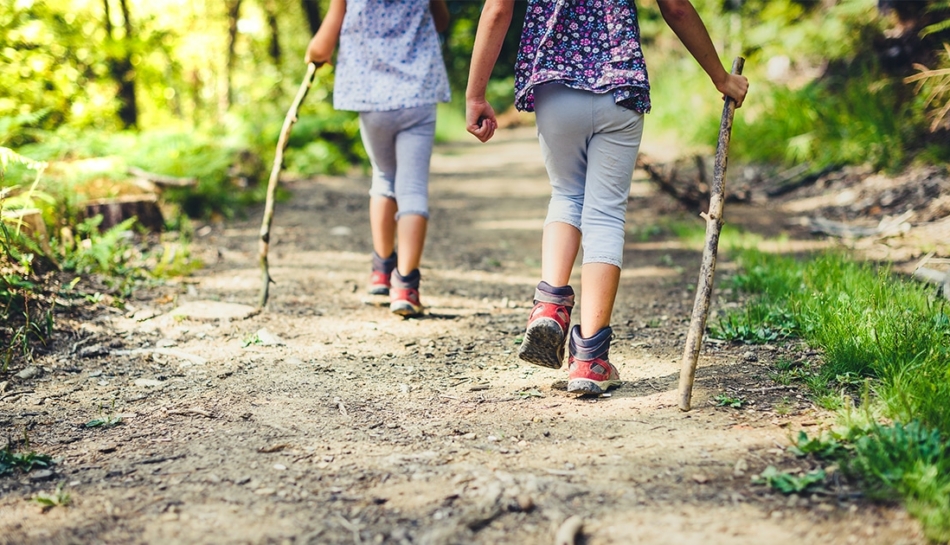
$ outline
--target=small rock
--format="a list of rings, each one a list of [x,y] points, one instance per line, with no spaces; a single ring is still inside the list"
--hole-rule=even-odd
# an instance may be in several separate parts
[[[151,379],[137,379],[132,383],[136,386],[145,388],[154,387],[159,387],[163,385],[162,381]]]
[[[304,363],[302,359],[296,358],[291,357],[284,360],[284,363],[291,365],[303,365]]]
[[[695,474],[691,477],[696,483],[700,484],[704,484],[708,482],[709,480],[710,479],[706,476],[702,474]]]
[[[492,442],[498,442],[499,440],[499,438],[495,436],[491,435],[487,437],[487,441]]]
[[[744,353],[742,357],[744,361],[753,362],[754,362],[758,361],[758,357],[755,353],[751,351],[748,351]]]
[[[96,450],[101,453],[109,453],[113,452],[117,450],[117,445],[113,444],[104,444],[99,446],[98,446]]]
[[[90,346],[81,348],[78,352],[78,355],[83,358],[89,358],[108,354],[109,352],[107,348],[102,344],[95,344]]]
[[[474,440],[477,438],[477,434],[473,432],[472,432],[462,435],[463,440],[464,439],[469,440]]]
[[[735,477],[741,477],[745,475],[748,470],[748,462],[744,459],[739,459],[735,464],[733,473]]]
[[[282,464],[276,464],[273,466],[275,470],[282,471],[283,471],[287,470],[287,466],[286,466]]]
[[[338,226],[331,229],[330,234],[334,236],[350,236],[352,233],[352,229],[347,226]]]
[[[246,305],[214,301],[201,300],[185,303],[169,313],[174,317],[179,317],[200,320],[238,320],[245,319],[257,313],[259,309]]]
[[[19,372],[16,376],[21,379],[26,380],[32,379],[37,377],[42,374],[42,370],[35,366],[31,366],[26,368]]]
[[[283,346],[285,343],[280,337],[273,333],[272,333],[265,328],[260,330],[256,333],[256,337],[260,345],[265,346]]]
[[[272,488],[261,488],[254,491],[255,495],[266,496],[270,496],[275,494],[276,490]]]
[[[164,338],[156,341],[156,347],[161,348],[166,348],[175,347],[178,343],[172,339]]]
[[[55,474],[52,470],[42,470],[31,472],[29,476],[30,481],[35,482],[40,482],[49,480],[53,478]]]
[[[518,506],[522,512],[527,512],[534,508],[534,502],[531,496],[524,494],[519,494],[516,499]]]

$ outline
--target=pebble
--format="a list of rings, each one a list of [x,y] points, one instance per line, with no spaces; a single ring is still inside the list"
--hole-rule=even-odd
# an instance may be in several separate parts
[[[158,387],[163,385],[162,381],[151,379],[137,379],[132,382],[135,386],[144,388],[151,387]]]
[[[477,434],[473,432],[472,432],[462,435],[462,438],[468,440],[472,440],[477,439]]]
[[[21,379],[28,380],[40,376],[42,373],[41,369],[35,366],[31,366],[26,368],[19,372],[16,376]]]
[[[275,470],[282,471],[286,470],[287,468],[285,465],[281,464],[276,464],[273,466]]]
[[[29,480],[33,482],[38,482],[45,481],[49,480],[53,478],[55,474],[52,470],[40,470],[38,471],[34,471],[29,474]]]
[[[275,494],[276,490],[272,488],[261,488],[254,491],[255,495],[266,496],[270,496]]]

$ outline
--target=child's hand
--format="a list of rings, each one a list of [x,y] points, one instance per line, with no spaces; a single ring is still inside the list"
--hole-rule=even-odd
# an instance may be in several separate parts
[[[483,99],[479,99],[469,98],[466,104],[466,114],[467,130],[482,142],[486,142],[491,139],[497,127],[497,122],[494,111],[490,104]]]
[[[717,85],[717,89],[724,95],[734,99],[736,108],[740,108],[747,94],[749,86],[748,79],[744,76],[733,74],[727,74],[727,78],[721,83]]]
[[[305,56],[305,63],[314,63],[319,66],[330,60],[327,58],[321,58],[325,56],[321,53],[321,45],[316,36],[309,43]]]

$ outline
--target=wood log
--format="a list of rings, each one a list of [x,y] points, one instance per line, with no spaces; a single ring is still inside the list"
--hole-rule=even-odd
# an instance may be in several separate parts
[[[134,166],[129,166],[126,171],[131,175],[156,185],[163,188],[172,187],[180,188],[196,186],[198,182],[197,178],[192,177],[184,178],[149,172]]]
[[[103,231],[115,226],[130,218],[135,217],[140,225],[154,232],[160,232],[164,227],[164,219],[158,204],[158,199],[156,195],[133,195],[109,199],[101,199],[85,202],[84,217],[91,218],[101,214],[103,219],[98,228]]]

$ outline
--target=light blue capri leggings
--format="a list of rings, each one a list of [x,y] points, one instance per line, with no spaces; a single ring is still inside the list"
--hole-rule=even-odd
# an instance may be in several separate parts
[[[582,235],[583,263],[605,263],[622,267],[625,227],[625,215],[632,177],[643,129],[643,115],[616,104],[612,93],[600,94],[572,89],[560,84],[543,84],[534,89],[537,128],[544,160],[552,188],[552,194],[545,223],[562,222],[578,228]]]
[[[361,112],[359,118],[361,137],[371,162],[373,173],[370,195],[395,199],[398,207],[396,219],[407,214],[419,215],[428,219],[428,183],[430,162],[434,138],[436,118],[436,104],[378,112]]]

